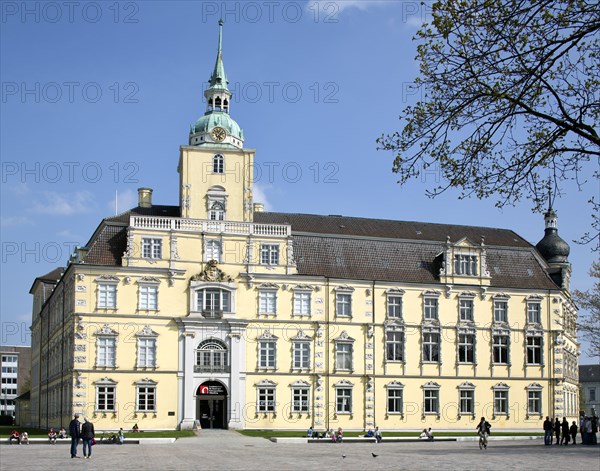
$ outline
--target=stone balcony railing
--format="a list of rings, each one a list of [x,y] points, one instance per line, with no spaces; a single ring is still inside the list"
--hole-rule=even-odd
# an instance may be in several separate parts
[[[241,222],[178,218],[150,216],[131,216],[130,221],[130,226],[135,229],[156,230],[168,230],[188,232],[253,236],[286,237],[291,236],[291,226],[284,224],[264,224]]]

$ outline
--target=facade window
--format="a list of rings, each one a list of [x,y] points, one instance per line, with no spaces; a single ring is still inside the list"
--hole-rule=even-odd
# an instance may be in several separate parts
[[[336,370],[352,370],[353,360],[353,346],[351,343],[337,342],[336,345]]]
[[[219,202],[213,202],[209,210],[209,219],[215,221],[220,221],[225,220],[225,207],[223,203]]]
[[[162,259],[162,240],[154,238],[142,238],[142,257],[146,259]]]
[[[438,320],[438,298],[424,298],[424,319],[429,320]]]
[[[206,288],[204,289],[197,290],[197,307],[198,311],[213,312],[213,313],[220,312],[231,312],[231,293],[227,290],[216,288]]]
[[[509,335],[493,335],[493,359],[494,363],[499,364],[509,364]]]
[[[344,414],[345,413],[352,413],[352,388],[336,388],[336,412]]]
[[[279,245],[275,244],[261,244],[260,255],[260,263],[263,265],[279,265]]]
[[[115,361],[116,341],[115,337],[111,336],[112,337],[97,337],[97,366],[106,367],[115,367]]]
[[[494,415],[508,415],[509,410],[508,407],[508,390],[503,389],[501,390],[496,389],[494,392]]]
[[[99,308],[105,308],[116,309],[116,302],[117,286],[114,284],[98,284],[98,296],[97,303]]]
[[[388,388],[387,393],[387,412],[394,414],[403,414],[403,389],[396,389]]]
[[[220,154],[218,154],[213,157],[213,173],[217,173],[221,174],[224,173],[224,156]]]
[[[596,388],[590,388],[588,389],[589,401],[591,402],[595,402],[596,400]]]
[[[156,367],[156,339],[152,338],[138,338],[138,367]]]
[[[228,351],[226,345],[220,341],[215,339],[209,339],[201,342],[196,351],[196,366],[195,370],[199,372],[224,372],[228,371]]]
[[[386,333],[386,360],[391,361],[404,361],[404,332],[398,331],[390,331]]]
[[[311,315],[311,292],[298,292],[297,290],[294,294],[293,309],[293,313],[299,315]]]
[[[347,293],[336,293],[336,315],[339,316],[350,317],[352,314],[352,308],[351,310],[352,302],[352,295]]]
[[[542,392],[539,390],[528,390],[528,414],[533,415],[542,415]]]
[[[470,276],[477,276],[477,257],[469,255],[455,255],[454,260],[454,268],[455,274],[459,275]]]
[[[440,333],[423,333],[422,349],[422,362],[439,362],[440,344]]]
[[[2,363],[17,363],[18,361],[18,356],[8,355],[3,355],[2,358]]]
[[[276,408],[275,393],[276,392],[275,387],[268,386],[270,387],[259,387],[257,390],[257,406],[256,408],[258,412],[265,412],[263,413],[275,412]]]
[[[276,369],[276,341],[272,340],[260,340],[259,343],[259,368]]]
[[[439,389],[435,389],[425,388],[424,391],[424,410],[423,408],[425,414],[439,414]]]
[[[398,319],[402,319],[402,296],[396,296],[388,295],[387,300],[387,310],[388,318]]]
[[[298,369],[306,369],[310,368],[310,343],[306,341],[295,341],[293,344],[293,368]]]
[[[259,314],[276,314],[276,299],[277,301],[276,291],[270,290],[260,290],[259,293]]]
[[[460,389],[459,394],[460,395],[459,399],[460,415],[475,415],[474,402],[474,389]]]
[[[214,260],[220,263],[221,259],[222,246],[221,241],[215,240],[208,240],[206,243],[206,247],[205,260],[206,262]]]
[[[112,385],[96,385],[96,410],[102,412],[111,411],[115,411],[116,386]]]
[[[531,302],[527,304],[527,319],[528,323],[532,323],[539,324],[541,323],[541,307],[540,303],[535,302]]]
[[[498,322],[507,323],[508,321],[508,303],[505,301],[494,301],[494,322]]]
[[[152,384],[146,384],[142,385],[137,385],[137,411],[142,412],[151,412],[156,411],[156,386]]]
[[[158,286],[146,285],[141,285],[139,288],[139,309],[144,310],[158,310]]]
[[[460,321],[473,321],[473,300],[469,299],[461,299],[459,303],[459,307]]]
[[[471,334],[459,334],[458,351],[458,359],[459,363],[474,363],[474,354],[475,340],[475,336]]]
[[[527,363],[531,365],[542,365],[542,336],[527,336]]]
[[[292,390],[292,412],[299,413],[309,412],[310,403],[309,402],[309,388],[303,387],[293,387]]]

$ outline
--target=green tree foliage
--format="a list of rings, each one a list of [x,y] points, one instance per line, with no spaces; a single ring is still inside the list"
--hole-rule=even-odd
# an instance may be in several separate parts
[[[589,274],[595,281],[591,289],[583,292],[578,290],[573,291],[574,297],[579,306],[587,314],[581,314],[578,323],[578,330],[582,339],[587,341],[590,345],[587,354],[593,358],[600,358],[600,262],[597,261],[592,264]]]
[[[549,180],[553,195],[560,196],[565,180],[575,180],[581,189],[589,179],[596,195],[599,181],[600,141],[598,130],[600,119],[600,3],[596,0],[444,0],[433,3],[431,23],[423,25],[417,34],[420,75],[415,82],[422,91],[421,101],[404,109],[401,116],[403,130],[378,138],[379,148],[395,153],[393,171],[399,174],[402,185],[431,167],[440,169],[443,179],[440,185],[427,189],[428,196],[435,196],[450,188],[461,189],[461,198],[474,195],[480,198],[494,197],[499,207],[516,202],[523,198],[533,200],[533,210],[541,211],[549,198]],[[596,239],[600,225],[597,216],[592,222],[593,230],[584,237],[588,241]],[[599,201],[592,196],[590,200],[596,216]]]

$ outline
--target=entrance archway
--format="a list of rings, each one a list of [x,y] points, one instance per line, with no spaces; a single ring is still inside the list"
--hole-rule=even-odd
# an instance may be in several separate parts
[[[221,382],[215,381],[206,381],[199,386],[196,392],[197,402],[197,419],[200,423],[202,429],[228,429],[227,412],[227,389]]]

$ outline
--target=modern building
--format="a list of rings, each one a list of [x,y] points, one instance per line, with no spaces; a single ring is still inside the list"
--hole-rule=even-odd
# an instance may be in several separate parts
[[[579,383],[581,398],[583,399],[583,403],[581,409],[586,416],[598,416],[600,412],[600,365],[579,365]]]
[[[540,429],[545,415],[578,417],[577,345],[575,330],[577,312],[569,292],[569,247],[557,234],[557,214],[551,209],[545,214],[546,233],[536,247],[507,229],[346,217],[266,212],[253,198],[252,167],[256,150],[244,148],[245,134],[231,116],[231,96],[223,63],[221,28],[216,63],[205,94],[207,110],[191,127],[188,144],[179,147],[179,206],[155,205],[149,188],[140,188],[138,206],[117,216],[103,219],[85,247],[79,248],[65,268],[36,279],[30,291],[34,297],[31,419],[41,426],[67,422],[73,411],[91,417],[97,429],[128,428],[137,423],[141,429],[208,428],[272,429],[338,428],[360,431],[377,425],[386,429],[474,429],[480,415],[488,417],[497,429]]]
[[[27,346],[0,346],[0,414],[15,416],[15,399],[20,395],[28,391],[30,387],[31,351],[31,347]]]

